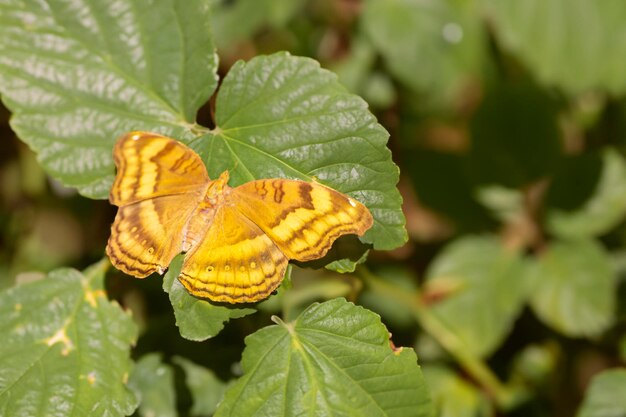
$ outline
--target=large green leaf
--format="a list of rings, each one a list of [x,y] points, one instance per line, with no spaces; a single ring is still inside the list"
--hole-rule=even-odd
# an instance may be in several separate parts
[[[597,236],[608,232],[619,224],[626,216],[626,161],[618,152],[612,149],[606,149],[602,155],[602,170],[594,191],[591,197],[579,207],[573,210],[567,210],[551,207],[547,214],[547,227],[550,232],[562,238],[577,238]],[[572,181],[570,176],[567,181]],[[580,183],[575,182],[576,186]]]
[[[626,68],[623,58],[626,54],[626,9],[622,0],[589,1],[585,0],[532,0],[516,1],[482,0],[486,7],[486,11],[495,29],[496,34],[504,47],[517,55],[545,83],[555,85],[574,93],[591,88],[602,88],[618,94],[626,91]]]
[[[584,336],[596,336],[607,328],[612,322],[615,306],[615,275],[611,267],[610,260],[602,246],[593,240],[581,240],[569,242],[554,242],[529,269],[530,279],[532,283],[531,306],[541,320],[566,335],[575,337]]]
[[[412,349],[403,348],[395,351],[391,349],[388,332],[377,315],[342,299],[337,299],[319,304],[313,304],[293,322],[287,323],[278,320],[278,325],[265,328],[248,337],[242,360],[244,375],[227,392],[215,416],[269,416],[273,417],[303,415],[362,416],[431,416],[432,407],[415,354]]]
[[[307,180],[315,179],[364,203],[374,215],[374,225],[365,236],[365,241],[373,242],[376,249],[395,248],[406,241],[405,220],[400,207],[401,197],[396,188],[398,169],[391,160],[391,153],[386,147],[388,134],[367,109],[367,104],[340,85],[335,74],[320,68],[318,62],[307,58],[293,57],[284,52],[268,56],[259,56],[247,62],[239,61],[233,66],[221,85],[216,102],[216,128],[212,133],[194,140],[191,145],[203,158],[213,178],[226,169],[232,170],[231,183],[235,185],[258,178],[286,177]]]
[[[122,311],[117,303],[107,300],[103,287],[104,263],[99,263],[82,273],[72,269],[58,269],[40,280],[12,288],[0,294],[0,327],[3,338],[0,349],[0,415],[40,417],[126,416],[132,413],[137,405],[135,397],[126,385],[130,366],[129,351],[136,338],[136,328],[130,317]]]
[[[595,376],[586,392],[582,405],[577,414],[577,417],[622,417],[626,415],[626,368],[607,370]]]
[[[406,85],[418,92],[426,92],[432,97],[455,98],[469,78],[477,76],[482,61],[485,38],[482,24],[472,2],[454,0],[432,1],[406,0],[366,0],[363,12],[362,27],[385,61],[391,73]]]
[[[197,341],[203,341],[216,335],[224,328],[224,323],[233,318],[239,318],[257,312],[252,308],[244,308],[215,304],[203,299],[192,296],[180,282],[177,278],[182,266],[183,256],[178,256],[172,262],[163,280],[163,288],[168,294],[173,307],[177,325],[182,336],[187,339]]]
[[[114,141],[120,134],[132,130],[151,130],[177,137],[188,135],[193,130],[196,111],[211,95],[217,84],[216,72],[217,62],[208,27],[209,18],[207,2],[202,0],[163,0],[156,2],[148,0],[24,0],[5,0],[0,5],[0,93],[6,105],[12,112],[11,126],[17,133],[38,155],[38,159],[49,173],[64,183],[77,188],[84,195],[97,198],[105,198],[112,182],[114,169],[111,151]]]
[[[453,242],[434,260],[427,272],[427,285],[436,285],[440,282],[448,286],[452,284],[457,289],[442,300],[432,305],[432,311],[456,334],[465,342],[467,349],[475,355],[484,356],[489,354],[498,347],[510,330],[526,299],[527,287],[523,278],[523,264],[516,253],[507,249],[493,237],[468,237]]]
[[[159,354],[155,353],[151,353],[140,358],[135,365],[129,381],[129,385],[133,390],[137,392],[140,399],[139,414],[142,417],[177,417],[178,415],[176,408],[176,395],[174,385],[174,374],[171,366],[163,363]]]
[[[185,381],[191,393],[193,404],[190,413],[193,416],[206,416],[213,415],[227,388],[227,384],[222,381],[209,369],[196,364],[193,362],[181,357],[173,357],[174,363],[181,366],[185,373]]]

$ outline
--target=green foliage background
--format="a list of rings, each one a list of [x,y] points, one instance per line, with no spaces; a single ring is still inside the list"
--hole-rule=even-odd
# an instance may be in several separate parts
[[[206,416],[288,416],[305,414],[359,416],[626,416],[625,258],[626,250],[626,4],[621,0],[438,0],[158,0],[0,0],[0,210],[0,415],[49,416]],[[105,200],[115,172],[110,151],[116,138],[129,130],[153,130],[184,141],[201,155],[212,177],[231,169],[231,186],[262,177],[314,178],[358,199],[370,207],[376,224],[362,239],[341,239],[324,261],[294,266],[277,294],[256,305],[220,306],[190,296],[175,278],[182,258],[176,258],[162,281],[156,276],[140,281],[113,271],[102,256],[115,210]]]

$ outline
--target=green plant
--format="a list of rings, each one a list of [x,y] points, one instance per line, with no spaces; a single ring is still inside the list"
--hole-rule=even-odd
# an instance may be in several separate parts
[[[36,156],[5,134],[9,158],[0,161],[0,193],[7,216],[0,217],[0,328],[0,416],[160,415],[273,416],[301,415],[439,416],[617,416],[626,414],[623,286],[626,204],[626,162],[623,153],[626,130],[626,65],[623,59],[625,5],[619,0],[601,2],[460,0],[429,2],[402,0],[365,0],[357,9],[342,1],[87,0],[6,0],[0,3],[0,95],[11,116],[11,128]],[[317,180],[359,199],[370,208],[376,223],[362,239],[341,239],[322,261],[293,267],[276,295],[256,305],[218,305],[190,296],[176,279],[182,258],[175,258],[161,284],[156,276],[139,282],[114,271],[102,257],[112,213],[105,201],[115,175],[111,151],[116,138],[131,130],[155,131],[185,142],[201,156],[212,179],[228,168],[232,185],[267,176]],[[68,189],[77,189],[81,196],[67,197]]]

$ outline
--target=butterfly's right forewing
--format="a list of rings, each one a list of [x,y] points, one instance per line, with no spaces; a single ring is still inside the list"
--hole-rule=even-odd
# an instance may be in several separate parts
[[[209,181],[205,168],[198,155],[185,146],[171,139],[154,134],[142,132],[134,132],[120,138],[114,149],[114,157],[118,171],[110,195],[110,202],[120,207],[113,224],[106,251],[113,265],[127,274],[142,278],[154,272],[163,272],[174,257],[181,252],[187,226],[197,207],[204,197]]]
[[[143,132],[131,132],[118,140],[114,148],[113,156],[117,170],[117,174],[110,193],[109,199],[112,204],[119,206],[129,205],[135,202],[166,195],[181,194],[189,194],[201,199],[206,191],[209,178],[203,163],[197,154],[187,147],[172,139],[151,133]]]

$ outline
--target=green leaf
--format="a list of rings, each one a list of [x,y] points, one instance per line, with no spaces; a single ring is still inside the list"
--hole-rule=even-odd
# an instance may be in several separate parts
[[[113,0],[104,2],[97,0],[6,0],[0,6],[0,93],[6,106],[12,111],[11,127],[38,155],[38,159],[48,173],[68,186],[76,187],[84,195],[95,198],[105,198],[112,183],[114,168],[111,152],[114,141],[120,134],[133,130],[149,130],[180,138],[190,135],[198,108],[211,96],[217,84],[217,61],[208,27],[209,18],[207,2],[202,0],[166,0],[155,2],[148,0]]]
[[[437,257],[427,271],[426,278],[427,285],[436,285],[441,282],[447,286],[453,281],[458,289],[431,307],[433,312],[437,316],[457,335],[463,340],[471,353],[478,356],[486,356],[499,346],[511,329],[513,322],[520,312],[527,295],[526,285],[523,279],[523,264],[516,253],[507,249],[493,237],[466,237],[450,244]]]
[[[482,24],[472,2],[454,1],[442,1],[430,2],[407,0],[367,0],[365,4],[362,17],[361,26],[385,61],[390,72],[402,82],[415,91],[428,93],[432,97],[442,98],[448,101],[455,98],[470,77],[478,75],[484,52],[485,37]]]
[[[57,269],[43,279],[9,289],[0,294],[0,327],[3,338],[0,348],[0,415],[7,416],[75,417],[91,416],[125,416],[131,414],[137,406],[136,398],[126,385],[130,366],[129,352],[136,339],[136,328],[129,315],[122,311],[117,303],[107,300],[103,287],[104,266],[104,261],[89,268],[82,273],[72,269]]]
[[[430,390],[435,407],[437,411],[435,415],[439,417],[488,417],[494,415],[487,398],[476,387],[465,380],[446,367],[440,366],[432,365],[423,367],[424,377]]]
[[[626,415],[626,369],[623,368],[619,369],[613,369],[604,371],[594,377],[589,388],[588,388],[582,405],[577,414],[577,417],[622,417]]]
[[[592,195],[587,201],[575,210],[565,210],[553,207],[547,212],[546,226],[549,231],[560,238],[579,238],[599,236],[608,232],[619,224],[626,216],[626,161],[618,152],[612,149],[606,149],[602,155],[602,169],[599,178]],[[572,181],[570,176],[567,181]]]
[[[137,362],[129,381],[129,386],[136,392],[140,398],[139,415],[142,417],[177,417],[176,404],[176,397],[174,385],[174,375],[172,367],[163,363],[159,354],[153,353],[144,356]]]
[[[335,299],[324,303],[312,305],[295,321],[265,328],[248,337],[242,360],[243,375],[227,392],[215,416],[270,416],[274,417],[300,415],[383,416],[431,416],[432,406],[413,350],[406,348],[392,351],[388,333],[377,315],[342,299]]]
[[[626,9],[622,0],[587,1],[583,0],[533,0],[517,1],[483,0],[490,21],[493,25],[497,36],[504,47],[518,56],[543,82],[560,87],[571,93],[578,93],[586,89],[601,88],[619,95],[626,91],[626,75],[623,58],[626,54]]]
[[[209,369],[198,365],[182,357],[174,357],[173,362],[182,367],[185,373],[185,377],[186,383],[191,392],[193,403],[191,410],[191,416],[200,416],[213,415],[227,388],[227,384],[222,381]]]
[[[587,336],[596,336],[606,329],[612,322],[615,306],[615,277],[611,267],[610,260],[602,246],[591,240],[582,240],[567,242],[554,242],[529,269],[532,290],[530,298],[532,308],[539,318],[547,324],[566,335],[574,337]]]
[[[216,102],[216,128],[213,133],[192,142],[191,146],[201,155],[212,178],[227,169],[231,170],[231,184],[236,185],[259,178],[292,178],[306,180],[315,180],[356,198],[369,208],[374,218],[374,224],[363,239],[366,243],[373,242],[375,249],[391,249],[401,245],[408,239],[404,227],[405,220],[400,207],[401,197],[396,187],[398,180],[398,168],[391,160],[391,153],[386,147],[388,134],[369,111],[365,102],[340,85],[335,74],[320,68],[319,63],[311,59],[291,56],[285,52],[272,55],[255,57],[248,62],[239,61],[233,66],[221,85]]]
[[[179,255],[172,261],[163,281],[163,289],[169,294],[169,298],[174,310],[176,324],[179,328],[182,337],[195,341],[203,341],[216,335],[224,328],[224,323],[233,318],[239,318],[257,312],[252,308],[238,308],[228,305],[220,305],[192,296],[177,279],[181,268],[184,257]]]

